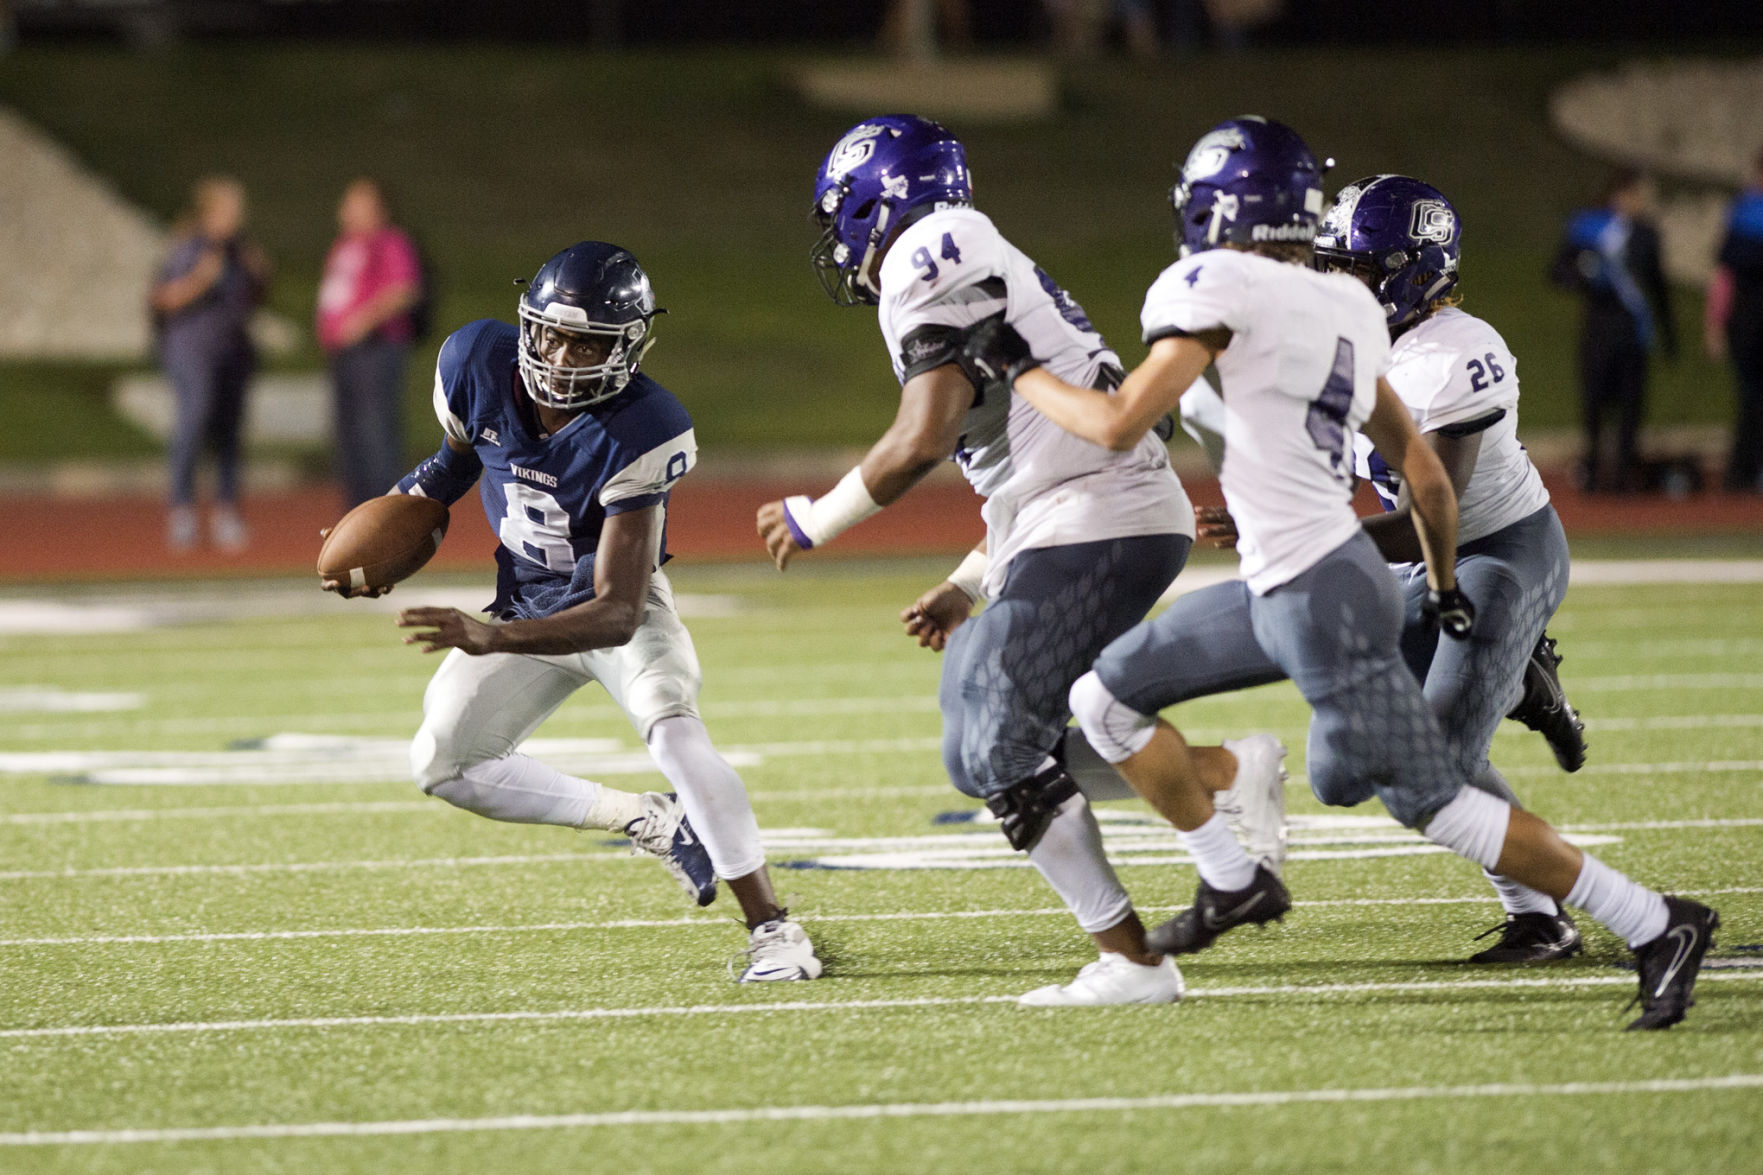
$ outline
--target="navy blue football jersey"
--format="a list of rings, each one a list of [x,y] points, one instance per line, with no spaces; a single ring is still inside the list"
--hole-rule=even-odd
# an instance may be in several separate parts
[[[498,594],[489,611],[505,616],[536,619],[593,597],[593,564],[604,520],[611,515],[666,503],[672,486],[697,462],[692,420],[681,403],[662,386],[639,372],[618,395],[579,415],[550,437],[538,438],[516,410],[518,328],[496,320],[478,320],[454,332],[439,350],[434,397],[436,414],[449,437],[472,446],[483,467],[479,488],[487,517],[500,538]],[[664,522],[655,566],[667,560]]]

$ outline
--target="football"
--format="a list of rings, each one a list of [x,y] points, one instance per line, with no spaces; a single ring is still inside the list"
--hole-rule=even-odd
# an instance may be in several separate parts
[[[395,493],[372,498],[352,509],[330,529],[318,556],[317,569],[321,579],[342,581],[353,590],[384,588],[408,578],[428,562],[437,551],[449,526],[448,506],[431,498]]]

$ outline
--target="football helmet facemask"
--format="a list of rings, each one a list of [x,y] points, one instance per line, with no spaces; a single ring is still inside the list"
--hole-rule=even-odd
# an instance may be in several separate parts
[[[892,234],[923,213],[940,208],[972,205],[971,179],[962,144],[942,125],[913,115],[884,115],[865,121],[847,131],[825,158],[817,175],[811,216],[823,231],[809,257],[824,290],[839,305],[877,304],[881,294],[871,271],[873,259]]]
[[[1449,294],[1459,280],[1460,220],[1453,206],[1436,188],[1412,177],[1388,174],[1359,179],[1340,191],[1313,244],[1318,269],[1348,271],[1368,284],[1382,305],[1391,330],[1412,325],[1434,301]]]
[[[576,411],[601,403],[623,390],[637,371],[641,359],[653,342],[653,319],[658,313],[649,280],[635,257],[621,247],[601,242],[581,242],[555,255],[540,268],[519,299],[520,332],[517,363],[528,392],[535,401],[554,409]],[[582,347],[560,345],[601,340],[606,350],[597,362],[580,363]]]

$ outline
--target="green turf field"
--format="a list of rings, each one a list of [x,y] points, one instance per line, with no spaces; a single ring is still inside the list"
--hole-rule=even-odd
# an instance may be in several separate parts
[[[150,55],[84,45],[27,45],[6,57],[0,99],[43,127],[131,200],[169,223],[198,174],[235,171],[251,190],[257,230],[280,267],[271,305],[295,323],[308,323],[339,190],[354,175],[373,172],[391,184],[440,269],[439,328],[514,313],[513,278],[583,236],[619,241],[642,257],[668,315],[646,368],[683,395],[706,447],[779,449],[865,443],[890,421],[898,402],[871,311],[840,311],[824,297],[806,262],[815,234],[806,217],[814,171],[843,128],[871,112],[810,109],[790,87],[791,70],[832,53],[727,50],[599,55],[563,48],[451,45],[405,48],[221,42]],[[1605,166],[1555,137],[1546,117],[1550,92],[1583,72],[1612,69],[1635,57],[1627,47],[1464,47],[1424,51],[1380,47],[1278,50],[1143,65],[1060,66],[1061,109],[1047,119],[1001,126],[950,121],[967,143],[979,207],[1074,294],[1129,363],[1139,360],[1138,313],[1147,285],[1173,258],[1167,190],[1190,143],[1218,120],[1254,110],[1290,122],[1337,163],[1328,190],[1369,173],[1406,170],[1442,187],[1462,211],[1465,306],[1500,329],[1522,363],[1527,427],[1560,428],[1578,421],[1573,357],[1578,305],[1543,277],[1566,214],[1593,190]],[[157,446],[108,411],[103,392],[114,366],[0,363],[0,412],[16,426],[0,434],[0,461],[153,454]],[[1730,419],[1731,377],[1699,354],[1700,298],[1686,290],[1677,307],[1684,357],[1655,367],[1649,424],[1716,423]],[[411,363],[406,390],[412,460],[433,450],[429,367],[438,337]],[[321,358],[310,345],[282,364],[316,369]],[[1726,56],[1755,48],[1725,43],[1701,49]]]
[[[829,961],[823,981],[755,990],[732,984],[725,966],[745,940],[722,904],[695,912],[652,860],[631,858],[602,834],[492,824],[422,797],[398,775],[431,661],[399,645],[388,617],[286,584],[13,593],[1,606],[0,825],[0,1171],[726,1171],[1591,1171],[1752,1169],[1763,1133],[1763,600],[1709,564],[1688,583],[1575,587],[1557,622],[1568,688],[1588,719],[1592,764],[1565,778],[1534,734],[1503,731],[1495,755],[1531,806],[1593,841],[1613,865],[1718,905],[1725,921],[1688,1022],[1666,1034],[1624,1035],[1625,950],[1594,928],[1582,960],[1526,972],[1460,965],[1498,910],[1477,874],[1362,809],[1330,822],[1303,789],[1303,705],[1286,685],[1193,704],[1171,715],[1201,739],[1267,728],[1291,745],[1295,910],[1283,925],[1228,938],[1184,967],[1191,997],[1176,1007],[1024,1012],[1009,1001],[1025,989],[1067,979],[1094,955],[1036,874],[1010,863],[996,831],[934,820],[971,807],[940,780],[935,656],[912,647],[891,620],[942,564],[807,565],[783,579],[757,567],[685,568],[675,578],[706,669],[705,717],[750,786],[776,864],[833,860],[848,867],[778,870],[779,885]],[[599,698],[584,692],[541,731],[553,755],[621,787],[651,786],[632,734]],[[1146,810],[1124,803],[1104,815],[1112,852],[1141,906],[1160,913],[1192,891],[1194,873]]]

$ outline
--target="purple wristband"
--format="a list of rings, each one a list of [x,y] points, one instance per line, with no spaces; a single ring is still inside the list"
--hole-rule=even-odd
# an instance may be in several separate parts
[[[797,522],[791,513],[787,499],[783,506],[783,512],[787,527],[798,547],[803,550],[811,550],[814,546],[813,542]]]

